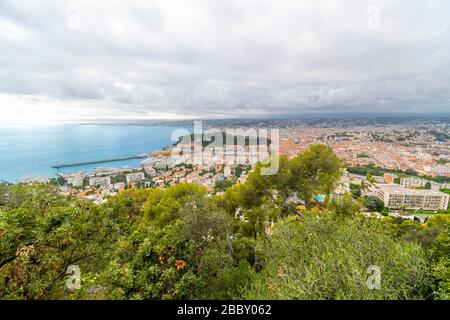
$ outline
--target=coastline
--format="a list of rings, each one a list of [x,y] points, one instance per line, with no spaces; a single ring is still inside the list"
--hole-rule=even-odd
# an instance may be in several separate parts
[[[171,134],[177,128],[172,126],[137,126],[131,127],[127,126],[103,125],[59,124],[61,125],[41,126],[0,127],[0,132],[3,138],[0,144],[0,180],[14,183],[27,178],[57,178],[58,174],[73,171],[90,171],[103,164],[117,168],[127,167],[132,168],[137,168],[142,159],[130,159],[111,162],[100,162],[100,160],[109,160],[116,158],[122,159],[130,157],[130,155],[151,154],[173,145]],[[95,163],[57,169],[52,167],[59,163],[66,163],[89,162],[93,160],[99,160]]]

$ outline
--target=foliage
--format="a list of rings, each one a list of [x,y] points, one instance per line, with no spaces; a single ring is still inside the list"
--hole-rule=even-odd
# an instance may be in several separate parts
[[[214,186],[214,190],[217,192],[222,192],[226,191],[226,189],[232,186],[234,182],[227,179],[222,179],[224,180],[217,180]]]
[[[362,193],[362,186],[355,184],[350,184],[350,189],[353,197],[356,199],[360,197],[361,197]]]
[[[350,193],[345,193],[341,199],[337,199],[332,201],[329,206],[332,211],[336,216],[341,217],[352,217],[356,214],[360,212],[361,212],[363,206],[362,205],[360,201],[355,201]]]
[[[370,158],[370,157],[366,152],[362,152],[362,153],[357,154],[357,158]]]
[[[247,164],[239,164],[234,168],[233,173],[233,175],[237,178],[239,178],[242,174],[251,170],[251,166]]]
[[[379,213],[383,212],[385,208],[384,201],[383,201],[379,198],[375,196],[369,196],[365,198],[364,202],[364,206],[371,212],[379,212]]]
[[[109,249],[110,240],[114,237],[114,224],[109,216],[109,212],[101,210],[97,206],[85,203],[75,203],[56,196],[52,198],[40,187],[36,188],[43,193],[35,194],[36,189],[30,188],[30,193],[34,194],[33,198],[23,202],[21,206],[1,213],[0,220],[0,269],[0,296],[11,299],[37,299],[62,297],[66,292],[64,288],[64,279],[68,265],[77,264],[87,272],[98,271],[103,263]]]
[[[329,216],[307,215],[303,221],[279,221],[268,244],[260,241],[258,245],[264,252],[264,270],[253,277],[251,286],[242,297],[250,299],[408,299],[424,297],[425,293],[423,289],[428,283],[427,265],[424,251],[419,245],[412,243],[399,243],[391,239],[379,222],[363,218],[354,220],[336,220]],[[368,278],[367,269],[371,266],[378,266],[381,271],[381,287],[377,290],[370,290],[366,284]]]
[[[189,197],[196,195],[206,195],[206,190],[204,187],[193,184],[181,183],[164,190],[152,188],[144,205],[144,217],[147,221],[151,220],[158,221],[158,225],[164,225],[179,218],[179,214],[180,210]]]

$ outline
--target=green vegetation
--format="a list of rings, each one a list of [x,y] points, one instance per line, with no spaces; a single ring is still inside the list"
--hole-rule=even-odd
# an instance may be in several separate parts
[[[361,197],[362,193],[363,186],[355,184],[350,184],[350,189],[353,197],[356,199],[360,197]]]
[[[57,186],[61,186],[65,185],[65,179],[62,177],[58,176],[57,178],[52,178],[49,183]]]
[[[238,178],[242,175],[241,174],[248,172],[251,170],[251,166],[246,164],[239,164],[234,168],[233,172],[233,175]]]
[[[370,156],[365,152],[361,152],[363,153],[359,153],[357,156],[357,158],[370,158]]]
[[[428,210],[419,210],[409,209],[405,209],[402,211],[413,214],[433,215],[437,214],[438,215],[450,214],[450,209],[442,210],[438,211]]]
[[[423,224],[386,217],[375,219],[358,214],[364,206],[378,205],[375,199],[355,200],[350,193],[326,203],[316,203],[313,199],[316,194],[329,195],[341,174],[342,163],[328,146],[316,145],[291,160],[281,156],[279,173],[272,176],[261,175],[262,165],[257,165],[249,175],[246,184],[232,185],[221,195],[208,195],[204,187],[191,184],[179,184],[163,189],[128,189],[100,205],[60,195],[56,186],[51,184],[27,186],[0,184],[0,299],[235,299],[239,298],[282,299],[450,299],[450,215],[436,215]],[[70,265],[79,266],[81,274],[81,289],[71,290],[66,287],[67,270]],[[370,290],[367,286],[367,269],[376,265],[382,272],[380,289]],[[300,212],[289,200],[295,192],[305,203],[306,209]]]
[[[424,296],[428,280],[427,262],[422,248],[417,243],[398,243],[386,234],[383,225],[373,219],[359,218],[352,220],[339,220],[339,223],[330,215],[319,218],[309,215],[302,221],[289,222],[283,221],[278,224],[269,246],[262,242],[258,243],[260,250],[265,252],[264,259],[264,270],[253,276],[251,285],[244,297],[252,299],[412,299]],[[382,273],[382,284],[379,290],[370,290],[366,284],[367,278],[367,266],[377,265]]]
[[[371,212],[384,212],[385,208],[384,203],[382,200],[377,197],[373,196],[370,196],[365,198],[364,203],[365,207]]]
[[[222,179],[224,180],[217,180],[214,186],[214,190],[217,192],[222,192],[226,191],[227,188],[231,187],[234,183],[234,181],[231,181],[227,179]]]
[[[115,184],[116,183],[125,183],[127,182],[126,177],[126,175],[124,174],[118,174],[111,177],[111,183]]]
[[[445,132],[441,131],[431,130],[427,132],[427,133],[435,137],[437,141],[442,142],[448,142],[446,141],[450,140],[450,135]]]

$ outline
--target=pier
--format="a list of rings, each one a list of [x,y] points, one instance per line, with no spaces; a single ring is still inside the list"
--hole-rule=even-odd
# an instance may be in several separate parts
[[[120,161],[132,159],[138,159],[147,158],[149,155],[146,153],[143,154],[126,156],[124,157],[120,157],[107,159],[97,160],[91,160],[75,162],[61,163],[57,163],[51,167],[56,169],[68,167],[83,165],[90,164],[104,163]]]

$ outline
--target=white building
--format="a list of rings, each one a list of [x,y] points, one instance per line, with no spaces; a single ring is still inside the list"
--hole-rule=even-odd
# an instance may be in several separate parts
[[[69,185],[76,186],[83,186],[84,175],[81,173],[77,173],[70,176],[67,176],[67,182]]]
[[[428,182],[432,183],[431,184],[431,189],[439,191],[440,189],[449,188],[450,188],[450,184],[444,183],[438,183],[434,181],[430,181],[425,179],[419,178],[401,178],[400,183],[403,187],[410,188],[416,188],[425,187]]]
[[[429,172],[429,173],[441,176],[450,176],[450,164],[445,164],[447,165],[439,165],[431,167],[424,167],[425,171]]]
[[[156,171],[153,167],[149,165],[146,165],[143,167],[145,171],[149,176],[154,177],[157,175]]]
[[[110,176],[105,176],[107,177],[93,177],[89,179],[89,185],[91,186],[95,186],[99,185],[101,187],[107,187],[111,185],[111,180]]]
[[[126,175],[126,179],[127,183],[133,182],[137,182],[141,181],[145,179],[145,174],[142,172],[135,172]]]
[[[376,190],[379,198],[383,200],[386,207],[390,209],[400,209],[423,210],[444,210],[448,208],[450,195],[434,190],[422,190],[404,188],[394,185],[377,185]]]
[[[407,188],[413,188],[424,187],[428,181],[428,180],[423,179],[419,178],[401,178],[400,181],[400,185]]]
[[[47,183],[51,180],[50,179],[42,177],[27,177],[29,178],[24,178],[19,180],[19,183],[24,184],[31,184],[29,185],[36,183]]]

